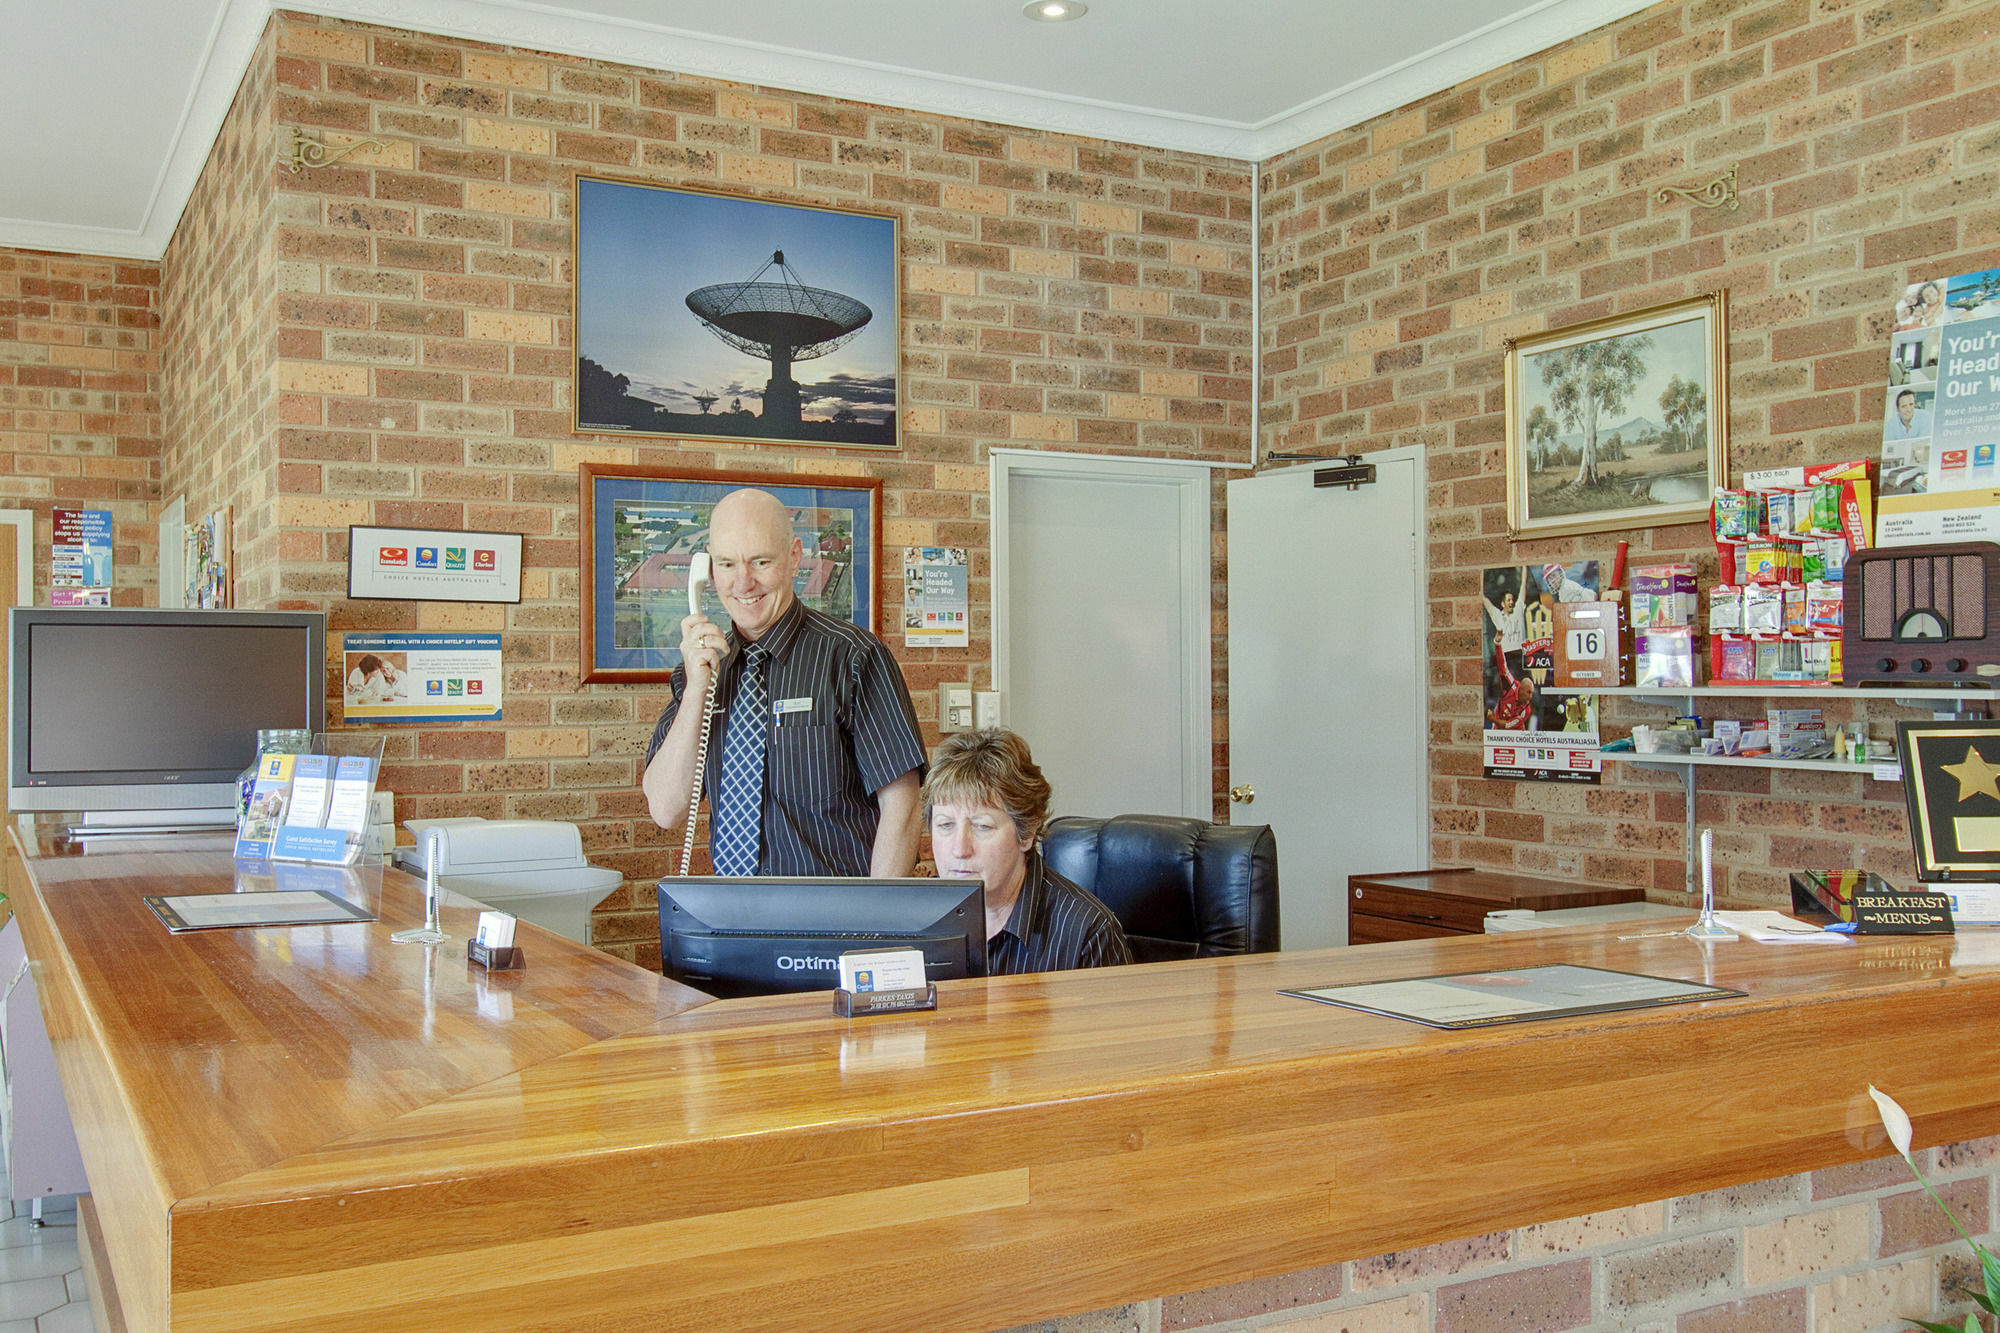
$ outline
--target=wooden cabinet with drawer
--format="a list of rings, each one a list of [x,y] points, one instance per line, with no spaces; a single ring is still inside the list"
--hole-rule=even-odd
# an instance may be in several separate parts
[[[1499,871],[1457,868],[1349,876],[1348,943],[1355,944],[1482,933],[1486,913],[1509,909],[1546,910],[1638,901],[1645,897],[1640,889],[1575,883]]]

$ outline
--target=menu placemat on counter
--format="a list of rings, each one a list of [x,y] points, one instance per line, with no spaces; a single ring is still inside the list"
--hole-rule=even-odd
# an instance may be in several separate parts
[[[171,932],[224,928],[322,925],[376,920],[375,914],[325,890],[280,890],[267,892],[184,895],[146,895],[142,900]]]
[[[1742,997],[1746,992],[1704,984],[1566,964],[1506,970],[1462,973],[1283,991],[1287,995],[1445,1029],[1468,1029],[1500,1024],[1608,1012],[1711,999]]]

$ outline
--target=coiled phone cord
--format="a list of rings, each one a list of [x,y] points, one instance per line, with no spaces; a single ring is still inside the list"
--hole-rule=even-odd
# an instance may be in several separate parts
[[[695,824],[704,784],[706,755],[710,740],[720,672],[718,667],[707,686],[702,719],[695,758],[694,775],[685,824],[679,872],[682,877],[690,873],[691,860],[695,839]]]

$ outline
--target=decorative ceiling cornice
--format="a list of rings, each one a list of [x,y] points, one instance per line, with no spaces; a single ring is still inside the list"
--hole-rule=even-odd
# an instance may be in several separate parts
[[[1538,0],[1505,19],[1260,123],[1224,121],[824,56],[648,24],[574,14],[520,0],[306,0],[280,5],[268,0],[226,0],[139,229],[125,231],[0,218],[0,245],[156,260],[163,254],[270,17],[280,9],[901,108],[916,111],[1259,163],[1501,67],[1646,7],[1654,0]]]

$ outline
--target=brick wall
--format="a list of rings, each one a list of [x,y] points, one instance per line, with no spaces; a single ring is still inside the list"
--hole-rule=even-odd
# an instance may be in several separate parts
[[[398,793],[398,816],[560,817],[581,823],[592,858],[644,883],[668,868],[664,839],[643,815],[637,769],[662,690],[578,685],[577,464],[585,459],[781,475],[803,470],[883,478],[885,576],[906,544],[970,547],[975,622],[969,650],[897,650],[928,727],[937,681],[989,681],[987,448],[1021,444],[1170,459],[1248,459],[1252,170],[1245,164],[975,123],[283,14],[252,71],[167,262],[177,331],[219,330],[180,374],[169,491],[187,478],[190,516],[224,498],[238,506],[241,604],[325,607],[331,628],[504,630],[508,672],[503,726],[389,728],[384,782]],[[902,219],[904,449],[896,453],[579,436],[571,431],[571,182],[579,170],[894,212]],[[345,534],[350,522],[524,532],[524,601],[516,607],[345,601]],[[598,916],[597,939],[629,957],[654,962],[650,896],[627,887]],[[338,148],[369,137],[382,143],[300,176],[273,166],[293,125]],[[241,385],[248,418],[214,411]],[[261,237],[273,238],[266,286]],[[266,293],[276,320],[263,334]]]
[[[273,436],[278,397],[274,267],[277,238],[274,220],[278,149],[272,102],[272,37],[267,31],[249,67],[162,262],[162,297],[166,360],[162,499],[185,496],[185,517],[191,523],[225,506],[231,510],[233,606],[266,608],[279,605],[281,552],[276,507],[278,473]]]
[[[1480,569],[1588,556],[1608,561],[1618,537],[1631,538],[1633,562],[1691,556],[1712,583],[1716,560],[1699,525],[1510,544],[1503,519],[1503,340],[1724,287],[1731,292],[1729,471],[1869,455],[1879,450],[1890,309],[1907,280],[2000,264],[2000,54],[1994,5],[1962,2],[1855,4],[1839,0],[1688,0],[1665,4],[1262,165],[1264,401],[1275,448],[1365,450],[1420,444],[1428,464],[1433,855],[1437,863],[1477,863],[1676,891],[1683,885],[1683,801],[1676,777],[1616,770],[1601,789],[1487,781],[1480,777]],[[1745,900],[1778,900],[1785,866],[1851,864],[1912,876],[1899,788],[1854,774],[1702,770],[1699,820],[1716,826],[1722,888]],[[1658,186],[1703,183],[1739,161],[1740,208],[1717,212],[1653,198]],[[1622,702],[1609,708],[1610,733],[1666,714]],[[1879,737],[1900,712],[1890,705],[1867,713]],[[1719,715],[1751,716],[1760,704],[1709,702]]]
[[[1901,1333],[1910,1317],[1962,1317],[1973,1308],[1960,1291],[1981,1284],[1977,1262],[1898,1157],[1892,1157],[1510,1230],[1036,1324],[1037,1333],[1164,1333],[1208,1329],[1245,1333],[1709,1333]],[[1992,1227],[2000,1139],[1987,1139],[1917,1153],[1918,1162],[1975,1237]]]
[[[150,603],[157,573],[152,507],[158,489],[161,382],[158,265],[133,261],[0,249],[0,508],[35,511],[36,601],[46,603],[52,507],[107,509],[114,515],[114,599],[119,606]]]
[[[37,502],[110,494],[132,532],[118,561],[125,598],[150,600],[149,500],[186,492],[190,514],[235,507],[239,604],[325,606],[335,627],[505,629],[511,674],[504,727],[390,729],[390,777],[408,814],[549,815],[583,822],[595,857],[643,880],[663,863],[636,796],[636,759],[659,692],[576,685],[575,463],[587,458],[781,474],[806,469],[884,478],[887,546],[960,543],[973,549],[975,635],[967,652],[899,652],[918,697],[944,676],[987,680],[985,449],[1003,443],[1229,461],[1248,456],[1248,169],[1243,165],[287,15],[273,22],[163,267],[164,334],[149,331],[153,268],[38,255],[0,255],[0,380],[11,459],[0,484]],[[1668,4],[1262,165],[1267,443],[1324,450],[1423,445],[1430,489],[1434,858],[1673,889],[1682,885],[1681,794],[1674,778],[1618,769],[1600,789],[1486,782],[1478,776],[1478,569],[1607,552],[1616,534],[1511,545],[1502,522],[1500,347],[1505,338],[1727,285],[1732,294],[1732,469],[1864,454],[1876,447],[1887,310],[1910,276],[2000,263],[2000,137],[1991,126],[2000,77],[1989,6],[1692,1]],[[578,169],[897,211],[904,223],[905,450],[897,454],[598,439],[569,432],[569,180]],[[1899,793],[1859,775],[1708,771],[1697,813],[1719,827],[1724,890],[1747,901],[1774,898],[1782,865],[1843,861],[1909,874]],[[526,601],[515,608],[343,601],[345,527],[351,521],[512,529],[529,535]],[[1742,207],[1717,214],[1651,199],[1657,185],[1703,181],[1740,161]],[[63,412],[50,395],[114,391],[60,360],[88,352],[120,372],[116,423]],[[371,135],[385,143],[305,176],[278,165],[294,124],[337,147]],[[1634,558],[1711,557],[1698,527],[1635,531]],[[643,903],[615,898],[603,935],[631,941],[649,932]],[[1225,658],[1216,653],[1217,766],[1226,765]],[[1618,703],[1608,730],[1661,714]],[[1225,629],[1218,487],[1217,642]],[[1869,708],[1878,736],[1897,710]]]

